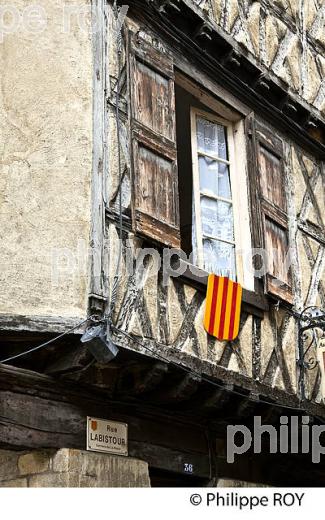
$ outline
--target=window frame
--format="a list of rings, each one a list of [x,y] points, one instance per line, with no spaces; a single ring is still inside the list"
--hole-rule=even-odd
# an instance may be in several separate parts
[[[246,160],[247,153],[246,148],[245,129],[244,120],[230,121],[217,114],[203,111],[194,107],[190,107],[191,127],[191,138],[193,194],[195,217],[195,230],[196,234],[198,263],[198,268],[204,270],[203,243],[203,236],[201,214],[201,195],[199,173],[199,167],[197,143],[196,121],[198,116],[215,123],[223,125],[227,130],[227,140],[229,171],[231,191],[232,199],[226,202],[231,202],[233,210],[234,240],[235,252],[236,274],[237,281],[246,288],[250,290],[254,290],[254,277],[252,268],[247,271],[245,254],[244,245],[249,249],[251,248],[251,217],[249,209]],[[246,222],[242,224],[240,216],[241,201],[240,193],[246,196],[245,206],[244,210],[246,214]],[[225,243],[232,243],[232,242],[217,238],[215,239]],[[241,159],[243,168],[239,168],[239,156]],[[221,198],[216,197],[216,200],[226,200]]]

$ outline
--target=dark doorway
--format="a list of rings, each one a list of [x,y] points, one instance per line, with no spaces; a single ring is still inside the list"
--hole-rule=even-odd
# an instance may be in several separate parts
[[[207,487],[208,483],[208,479],[197,477],[192,475],[188,475],[177,473],[167,471],[149,467],[149,474],[151,483],[151,487]]]

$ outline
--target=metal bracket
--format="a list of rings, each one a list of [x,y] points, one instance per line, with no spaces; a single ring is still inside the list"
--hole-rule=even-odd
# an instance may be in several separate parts
[[[325,335],[325,310],[314,306],[306,307],[299,316],[298,345],[299,358],[297,362],[300,369],[299,384],[300,395],[302,400],[306,399],[305,390],[305,374],[306,370],[313,370],[318,366],[317,351],[317,346],[319,338]]]

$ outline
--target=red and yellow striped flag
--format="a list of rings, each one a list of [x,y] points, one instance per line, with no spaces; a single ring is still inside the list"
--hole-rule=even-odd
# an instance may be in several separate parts
[[[204,321],[205,330],[211,335],[221,340],[233,340],[238,336],[239,330],[242,295],[242,288],[240,284],[231,281],[230,279],[211,274],[208,279],[206,306]]]

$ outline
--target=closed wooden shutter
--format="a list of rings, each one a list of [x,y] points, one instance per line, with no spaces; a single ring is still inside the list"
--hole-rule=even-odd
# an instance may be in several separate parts
[[[267,267],[265,278],[265,292],[292,303],[292,289],[289,250],[287,204],[286,191],[286,175],[284,161],[284,148],[283,141],[257,122],[253,121],[250,127],[252,145],[254,149],[256,173],[256,198],[257,208],[256,215],[260,222],[251,224],[260,226],[260,233],[256,233],[260,238],[260,242],[256,247],[262,247],[266,251]]]
[[[131,128],[133,175],[133,217],[134,227],[136,231],[168,246],[180,247],[178,184],[176,137],[174,78],[173,61],[171,56],[161,48],[157,48],[134,33],[129,32],[129,74],[131,113]]]

